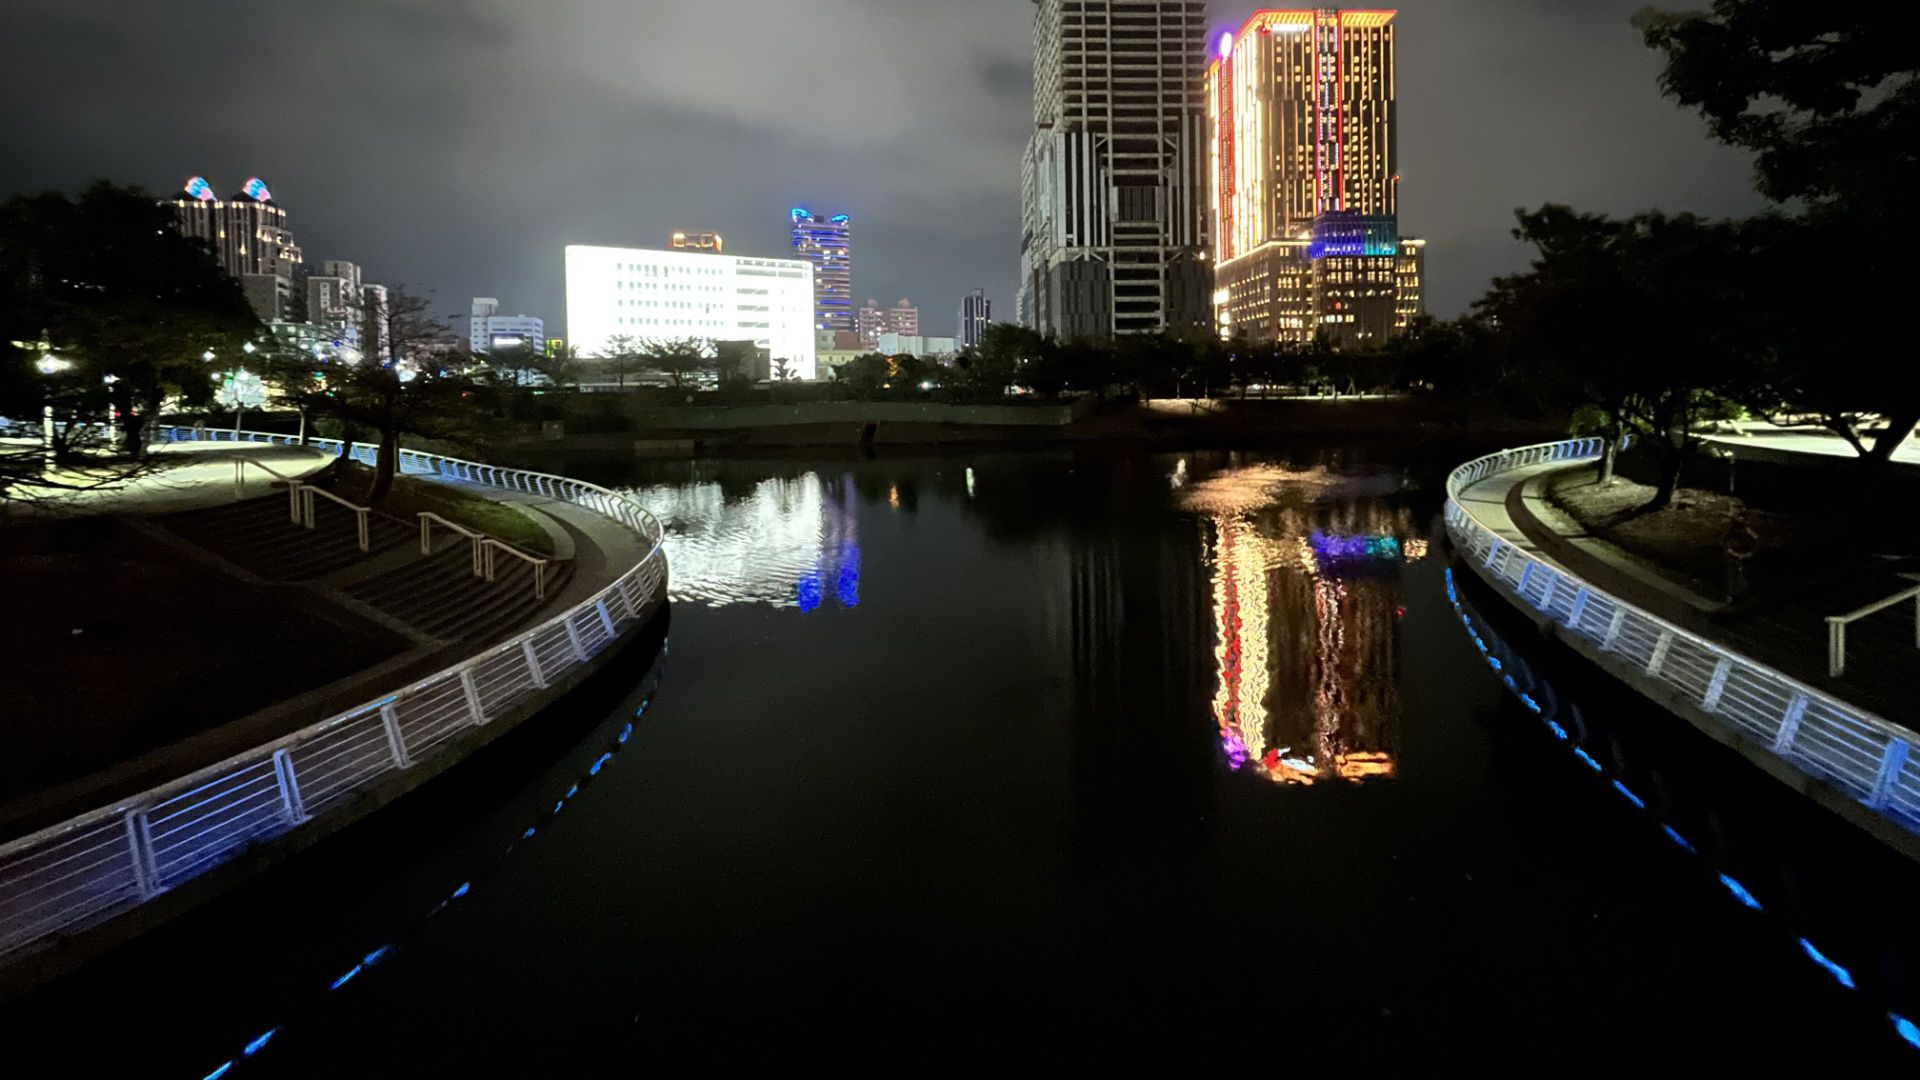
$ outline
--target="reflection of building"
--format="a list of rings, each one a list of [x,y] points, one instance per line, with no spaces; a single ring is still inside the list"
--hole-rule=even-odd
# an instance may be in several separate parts
[[[1218,674],[1214,711],[1229,762],[1280,783],[1309,784],[1334,778],[1351,781],[1394,775],[1398,719],[1397,673],[1398,621],[1393,570],[1400,562],[1424,556],[1424,541],[1401,538],[1411,533],[1411,516],[1374,497],[1315,503],[1275,495],[1271,472],[1248,484],[1247,469],[1218,476],[1193,489],[1188,503],[1208,514]],[[1294,474],[1310,485],[1317,474]]]
[[[1322,331],[1342,342],[1377,341],[1399,333],[1421,309],[1424,242],[1399,235],[1394,11],[1321,9],[1258,12],[1236,33],[1222,36],[1208,73],[1212,150],[1216,322],[1223,336],[1242,332],[1254,343],[1309,342]]]
[[[1035,27],[1035,128],[1022,162],[1022,242],[1019,317],[1024,324],[1061,339],[1205,327],[1212,278],[1206,255],[1207,145],[1202,79],[1207,30],[1204,0],[1038,0]]]
[[[650,487],[633,492],[666,526],[665,550],[672,569],[669,586],[671,599],[717,606],[749,602],[812,612],[829,599],[847,609],[859,604],[861,560],[854,488],[849,476],[826,482],[811,471],[796,478],[775,478],[758,481],[747,494],[729,499],[720,482],[698,482]]]
[[[238,193],[222,201],[203,177],[195,176],[172,201],[181,234],[207,241],[222,268],[239,282],[259,319],[269,322],[290,320],[298,313],[299,299],[294,296],[294,276],[303,256],[287,227],[287,212],[274,201],[265,183],[257,177],[249,179]]]
[[[791,209],[792,233],[791,245],[796,257],[811,265],[814,297],[812,329],[855,331],[854,312],[851,300],[850,216],[843,213],[828,217],[798,207]]]
[[[543,319],[526,315],[503,315],[499,313],[499,300],[492,298],[477,297],[472,300],[469,331],[470,348],[475,353],[486,353],[496,348],[527,347],[538,353],[544,350],[546,339]]]
[[[700,338],[716,341],[750,340],[774,359],[786,359],[794,379],[816,378],[816,336],[812,327],[814,292],[811,266],[804,262],[682,251],[570,246],[565,251],[568,337],[581,356],[603,354],[609,339],[620,334],[637,338]]]

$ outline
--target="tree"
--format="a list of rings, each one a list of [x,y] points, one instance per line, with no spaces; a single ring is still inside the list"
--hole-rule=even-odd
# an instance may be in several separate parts
[[[646,369],[646,360],[641,342],[631,335],[613,335],[608,338],[602,349],[595,354],[600,361],[602,370],[607,374],[615,376],[617,388],[624,389],[625,377],[638,374]]]
[[[473,441],[488,428],[487,415],[479,407],[484,389],[466,373],[467,359],[447,326],[430,315],[431,298],[410,293],[403,287],[392,287],[384,299],[365,300],[359,321],[364,347],[313,363],[309,360],[274,365],[266,375],[282,394],[303,409],[341,421],[344,456],[361,430],[373,432],[378,446],[369,498],[377,503],[387,495],[397,469],[400,438],[409,434],[447,441]]]
[[[549,365],[541,351],[528,344],[496,346],[480,357],[488,375],[498,384],[518,389],[549,384],[552,380],[548,374]]]
[[[712,360],[708,357],[712,343],[702,338],[689,337],[674,339],[649,339],[642,345],[647,368],[667,374],[676,390],[681,389],[699,373],[712,367]]]
[[[170,399],[203,402],[210,398],[212,368],[204,357],[233,358],[264,333],[236,281],[224,273],[203,243],[179,235],[171,210],[139,190],[100,182],[73,199],[59,193],[15,197],[0,206],[0,346],[6,370],[0,377],[0,413],[36,416],[47,403],[72,432],[117,416],[125,451],[144,454],[148,427]],[[58,385],[40,382],[30,370],[45,354],[66,365]]]
[[[1798,287],[1808,267],[1828,262],[1844,250],[1848,276],[1882,296],[1911,297],[1920,283],[1920,269],[1897,238],[1912,235],[1920,214],[1913,196],[1920,183],[1920,53],[1913,48],[1902,5],[1881,3],[1809,5],[1797,0],[1715,0],[1709,12],[1644,12],[1636,20],[1648,44],[1666,55],[1660,84],[1671,97],[1703,114],[1716,138],[1755,153],[1760,192],[1792,213],[1762,224],[1773,249],[1814,257],[1788,274]],[[1880,469],[1920,422],[1920,375],[1910,363],[1868,363],[1866,358],[1903,356],[1909,348],[1903,320],[1888,318],[1831,319],[1829,308],[1807,302],[1803,292],[1787,304],[1755,302],[1752,310],[1773,338],[1767,361],[1769,392],[1778,399],[1763,411],[1810,414],[1854,446],[1870,471]],[[1884,430],[1868,446],[1863,428],[1874,413],[1885,417]]]
[[[1533,370],[1542,394],[1571,407],[1590,405],[1603,414],[1609,445],[1603,476],[1622,435],[1638,432],[1661,463],[1657,493],[1644,509],[1658,511],[1671,503],[1685,462],[1696,448],[1699,423],[1742,394],[1751,371],[1741,319],[1747,265],[1744,234],[1739,225],[1652,212],[1621,220],[1552,205],[1519,214],[1515,236],[1534,245],[1539,253],[1528,272],[1498,279],[1476,308]]]
[[[857,357],[840,365],[835,372],[836,379],[849,387],[857,397],[870,397],[879,394],[890,377],[891,367],[887,357],[876,353],[869,353]]]

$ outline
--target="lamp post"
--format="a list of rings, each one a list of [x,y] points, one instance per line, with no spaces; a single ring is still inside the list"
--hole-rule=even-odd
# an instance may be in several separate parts
[[[43,402],[43,438],[44,468],[52,469],[55,457],[56,427],[50,387]],[[50,378],[73,367],[72,363],[47,352],[35,364],[37,371]]]

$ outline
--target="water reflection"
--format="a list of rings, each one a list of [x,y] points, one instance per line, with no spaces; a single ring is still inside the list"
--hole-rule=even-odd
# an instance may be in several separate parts
[[[1211,571],[1218,682],[1212,708],[1229,765],[1279,783],[1307,785],[1328,780],[1355,782],[1394,776],[1400,710],[1397,665],[1399,645],[1398,567],[1427,555],[1410,510],[1392,501],[1405,485],[1399,473],[1354,475],[1265,464],[1231,467],[1195,483],[1182,460],[1169,478],[1184,508],[1203,514],[1202,556]]]
[[[671,569],[668,595],[672,600],[716,607],[753,602],[812,613],[830,598],[844,609],[859,604],[861,560],[854,478],[846,474],[827,481],[813,471],[794,477],[771,477],[732,497],[719,481],[667,484],[631,489],[631,494],[658,516],[666,527],[666,551]]]

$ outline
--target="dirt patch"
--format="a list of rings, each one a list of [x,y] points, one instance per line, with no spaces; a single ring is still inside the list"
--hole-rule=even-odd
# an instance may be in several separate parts
[[[1792,583],[1793,567],[1801,560],[1801,549],[1818,540],[1806,519],[1753,509],[1735,496],[1693,488],[1681,488],[1670,507],[1650,514],[1639,510],[1655,495],[1655,488],[1619,477],[1607,487],[1598,485],[1589,469],[1558,476],[1549,487],[1549,500],[1595,535],[1685,581],[1707,596],[1727,594],[1735,561],[1727,550],[1739,524],[1752,531],[1751,554],[1741,569],[1748,596],[1775,591]]]

